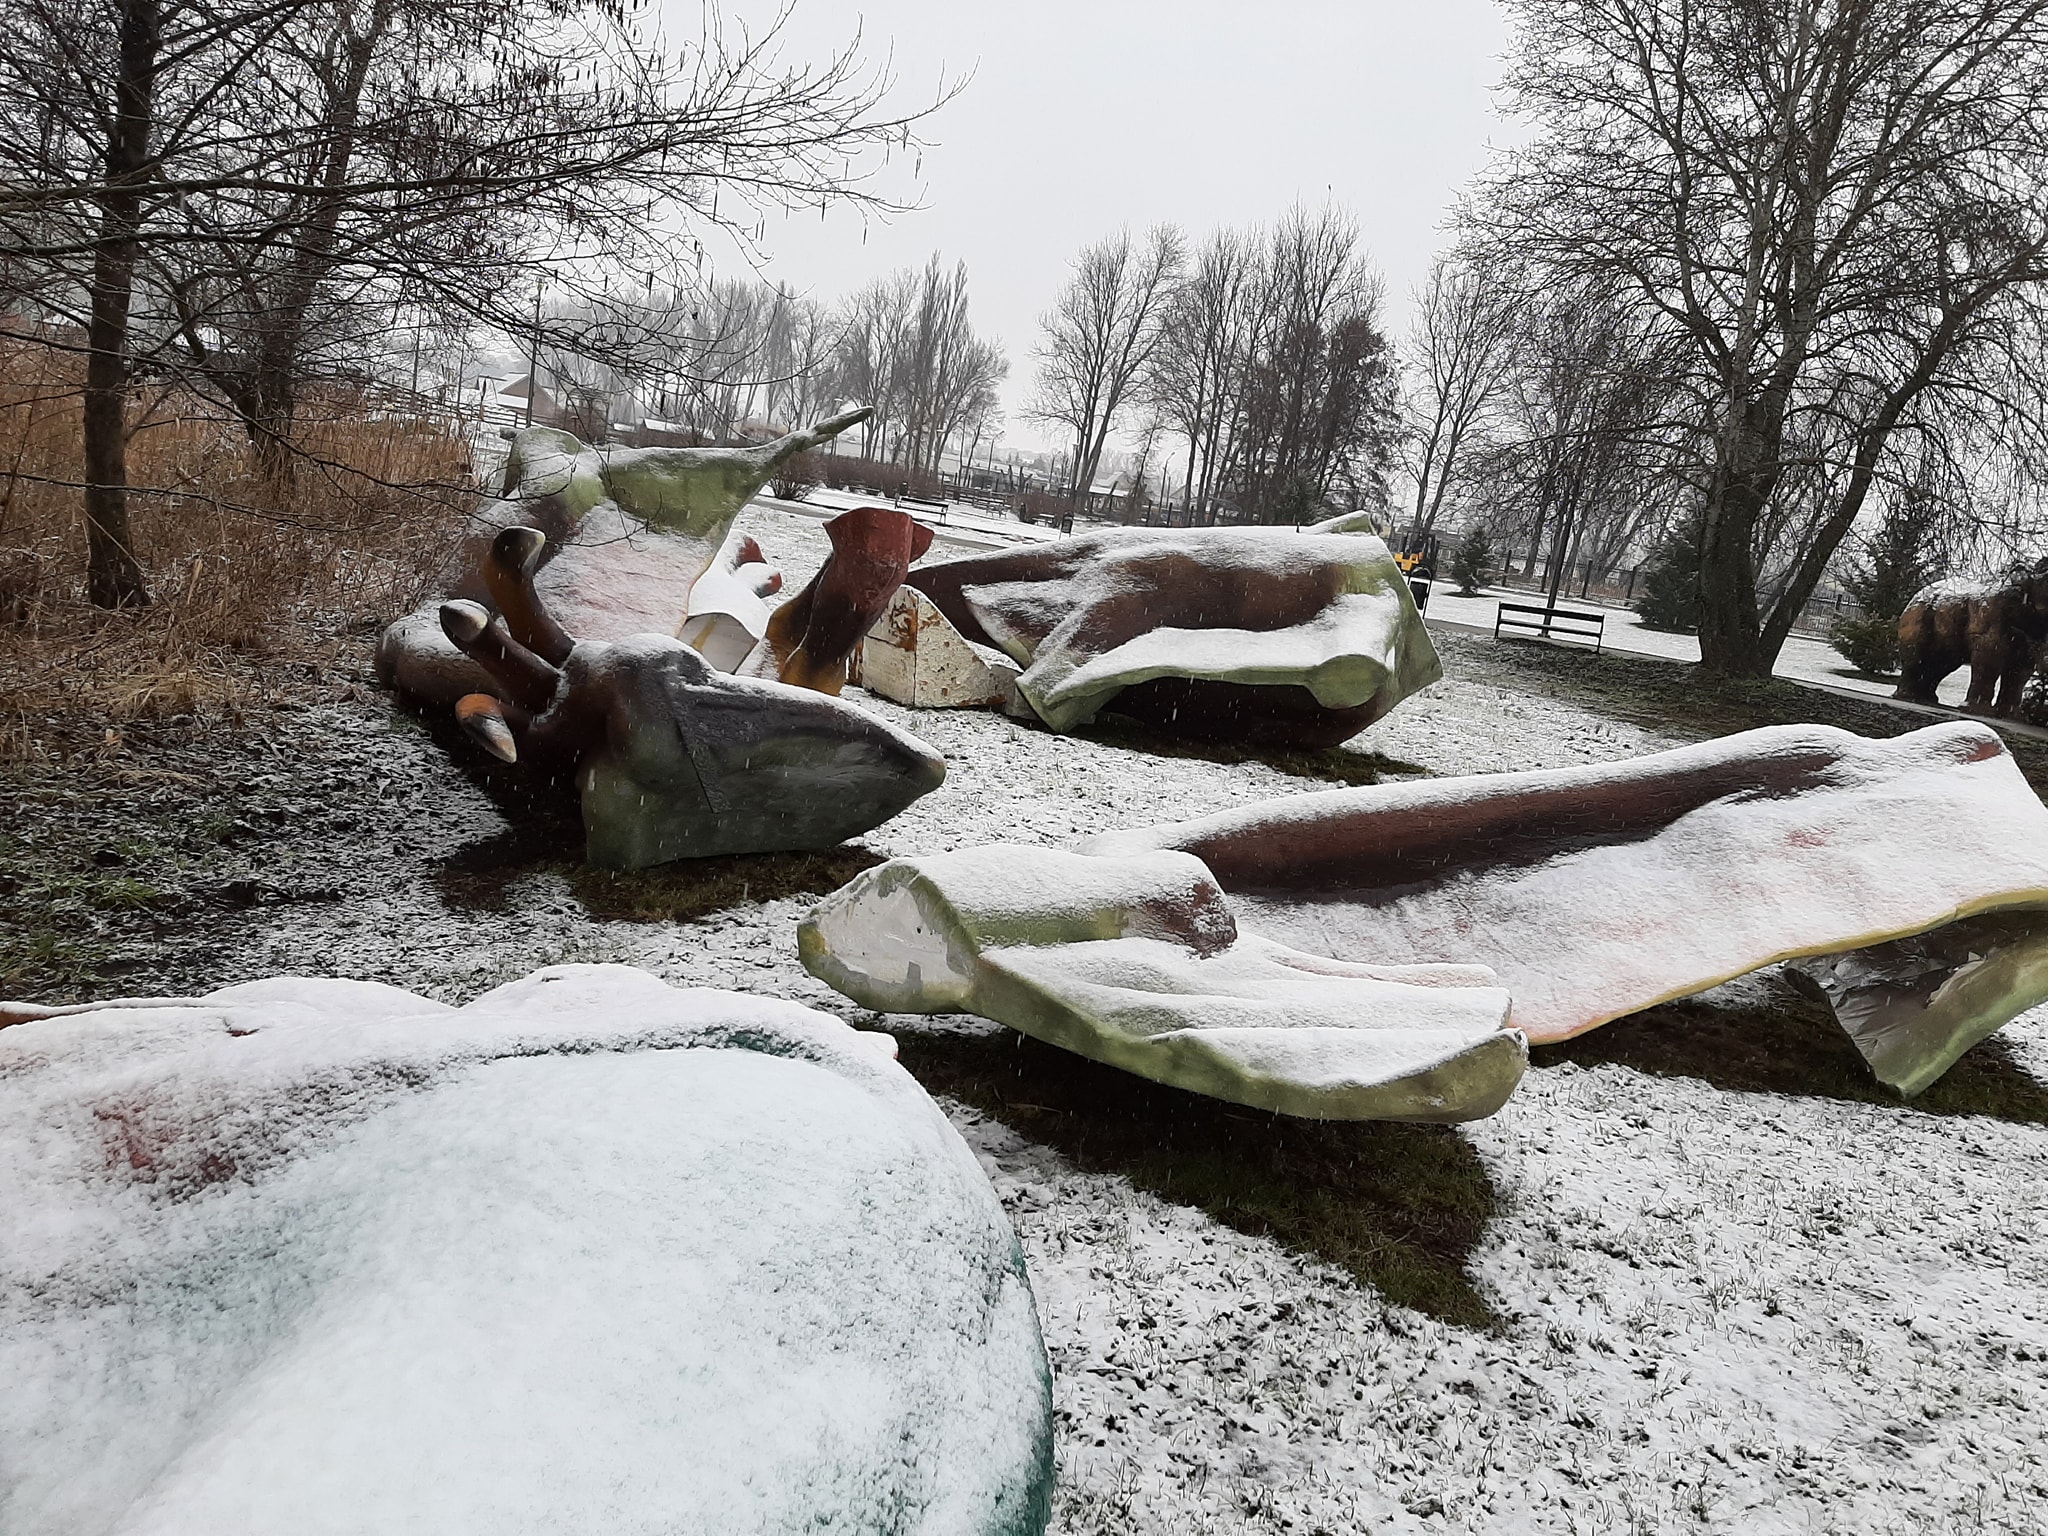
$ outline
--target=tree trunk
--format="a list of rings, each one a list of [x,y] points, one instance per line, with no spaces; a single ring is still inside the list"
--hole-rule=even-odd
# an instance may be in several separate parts
[[[147,605],[150,597],[143,571],[135,555],[128,514],[126,450],[127,350],[135,274],[139,258],[140,181],[147,171],[161,21],[157,0],[121,0],[118,77],[114,83],[114,113],[105,156],[107,190],[98,198],[99,226],[89,298],[88,353],[82,411],[84,502],[88,545],[87,596],[95,606],[115,608]]]
[[[1699,578],[1699,635],[1702,668],[1712,673],[1745,678],[1770,676],[1774,659],[1763,643],[1757,594],[1754,548],[1754,532],[1779,479],[1782,414],[1773,401],[1736,405],[1721,447],[1720,462],[1710,486],[1702,525]]]

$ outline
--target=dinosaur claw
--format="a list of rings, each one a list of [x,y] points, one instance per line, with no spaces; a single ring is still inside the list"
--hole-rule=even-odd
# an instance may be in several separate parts
[[[490,623],[491,615],[482,605],[472,601],[459,599],[441,604],[439,616],[444,633],[458,648],[466,650],[478,641]]]
[[[494,539],[494,554],[525,577],[531,577],[547,542],[546,534],[540,529],[525,525],[515,525],[502,530]]]
[[[463,697],[456,705],[456,718],[466,733],[495,758],[509,765],[518,762],[517,745],[498,699],[488,694],[474,693]]]

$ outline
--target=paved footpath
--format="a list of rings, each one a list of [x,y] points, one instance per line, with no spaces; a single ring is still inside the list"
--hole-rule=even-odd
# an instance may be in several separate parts
[[[1807,686],[1877,698],[1901,710],[1939,718],[1951,718],[1958,712],[1967,688],[1967,672],[1959,669],[1940,685],[1939,698],[1946,708],[1938,709],[1892,700],[1892,684],[1858,676],[1831,644],[1794,634],[1782,648],[1775,671],[1777,676]],[[1573,599],[1562,606],[1605,614],[1604,648],[1688,662],[1700,660],[1696,637],[1645,628],[1633,610]],[[1478,597],[1460,598],[1450,586],[1439,583],[1431,598],[1426,619],[1431,625],[1492,635],[1498,601],[1541,602],[1541,595],[1486,587]],[[2048,739],[2048,730],[2004,721],[1988,722],[2011,734]]]

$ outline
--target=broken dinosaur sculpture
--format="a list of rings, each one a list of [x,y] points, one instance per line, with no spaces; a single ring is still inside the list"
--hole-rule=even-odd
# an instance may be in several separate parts
[[[591,862],[625,869],[703,855],[831,847],[888,819],[943,778],[943,762],[929,746],[852,706],[771,680],[737,677],[771,621],[762,597],[781,583],[750,538],[727,544],[734,518],[779,463],[866,418],[861,409],[757,448],[594,450],[556,429],[532,428],[514,435],[504,497],[483,513],[454,597],[390,625],[378,646],[379,673],[390,685],[432,704],[451,705],[464,731],[502,761],[522,763],[543,780],[577,786]],[[873,618],[827,582],[806,591],[819,628],[863,626]],[[797,664],[809,667],[810,650],[797,646]]]
[[[444,597],[494,605],[490,552],[499,533],[515,528],[535,528],[546,537],[529,575],[540,598],[566,630],[588,641],[614,641],[638,634],[687,634],[695,584],[715,567],[722,575],[705,618],[765,624],[768,612],[735,601],[745,593],[774,591],[781,583],[750,539],[725,547],[735,518],[781,463],[832,438],[872,414],[864,407],[756,447],[598,449],[559,429],[533,426],[513,434],[501,497],[483,510],[455,563],[460,576]],[[389,626],[380,642],[376,661],[384,681],[428,703],[450,705],[466,694],[491,691],[490,679],[441,632],[438,598]],[[721,650],[736,640],[729,624]]]
[[[930,1536],[1035,1536],[1047,1526],[1052,1478],[1052,1384],[1021,1251],[977,1158],[879,1037],[792,1002],[668,985],[628,966],[558,966],[454,1008],[377,983],[280,977],[206,995],[54,1010],[0,1006],[0,1048],[0,1382],[0,1524],[12,1531],[431,1531],[449,1536],[622,1527],[710,1536],[771,1536],[823,1528]]]
[[[1989,1036],[2027,1008],[2048,999],[2048,909],[2011,909],[1965,918],[1927,932],[1860,949],[1792,960],[1784,966],[1788,979],[1823,1000],[1879,1078],[1911,1097],[1932,1083],[1971,1046]]]
[[[443,605],[441,620],[449,640],[487,676],[496,691],[467,694],[456,703],[457,720],[488,752],[550,780],[574,783],[579,793],[590,862],[625,869],[715,854],[827,848],[884,822],[944,780],[944,759],[927,744],[838,698],[772,681],[723,674],[681,640],[643,633],[610,642],[577,641],[555,622],[532,580],[541,533],[517,526],[500,533],[486,557],[499,612],[462,600]]]
[[[803,589],[778,607],[767,623],[765,643],[757,658],[765,673],[791,684],[835,695],[842,691],[863,637],[877,621],[903,583],[908,567],[929,549],[934,533],[897,508],[863,507],[841,514],[824,526],[832,547],[823,566]]]
[[[1344,741],[1442,673],[1406,582],[1384,543],[1372,536],[1262,528],[1125,529],[913,569],[908,577],[967,641],[994,647],[1023,667],[1017,690],[1047,726],[1066,731],[1108,708],[1181,736],[1314,747]]]
[[[1211,869],[1241,920],[1312,953],[1373,962],[1482,964],[1496,973],[1514,1000],[1510,1020],[1535,1043],[1551,1042],[1783,960],[1871,949],[1929,935],[1951,979],[1918,1002],[1859,989],[1861,977],[1895,975],[1897,954],[1827,967],[1838,1016],[1879,1079],[1910,1094],[1936,1079],[1968,1046],[2048,996],[2037,916],[2013,917],[1993,935],[1949,925],[2048,906],[2048,812],[1990,729],[1962,721],[1876,741],[1824,726],[1770,727],[1620,763],[1309,793],[1252,804],[1185,822],[1099,836],[1081,845],[1092,856],[1125,858],[1172,850],[1194,854]]]
[[[818,905],[799,926],[799,956],[806,969],[864,1006],[886,1012],[972,1011],[1083,1055],[1154,1080],[1236,1103],[1313,1119],[1459,1121],[1493,1114],[1520,1081],[1528,1055],[1522,1035],[1504,1027],[1509,997],[1481,967],[1359,965],[1299,951],[1238,931],[1222,892],[1198,859],[1170,852],[1106,859],[1035,846],[995,845],[893,861],[866,872]]]

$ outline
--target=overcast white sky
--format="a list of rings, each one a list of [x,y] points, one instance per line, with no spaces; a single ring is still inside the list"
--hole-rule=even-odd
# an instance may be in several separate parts
[[[1493,0],[1237,0],[1017,0],[999,5],[970,0],[793,0],[789,54],[820,56],[861,30],[868,54],[892,53],[899,100],[929,99],[940,76],[973,75],[962,94],[927,123],[920,210],[881,224],[845,212],[770,223],[764,243],[772,258],[766,274],[824,299],[937,251],[968,263],[975,325],[1005,343],[1014,364],[1005,393],[1007,447],[1044,446],[1044,433],[1023,417],[1037,327],[1076,250],[1120,225],[1175,221],[1195,235],[1215,225],[1269,220],[1295,200],[1341,202],[1356,213],[1389,286],[1391,318],[1405,325],[1408,292],[1424,273],[1452,199],[1495,143],[1509,136],[1492,105],[1508,33]],[[662,0],[674,35],[695,34],[699,13],[695,0]],[[727,0],[726,15],[759,25],[778,10],[777,0]],[[887,185],[899,195],[915,191],[909,163]]]

